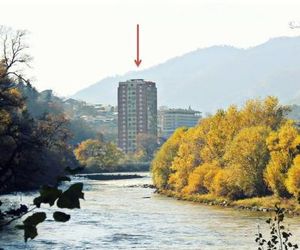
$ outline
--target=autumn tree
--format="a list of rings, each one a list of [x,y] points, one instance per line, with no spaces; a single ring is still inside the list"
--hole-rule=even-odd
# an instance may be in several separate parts
[[[180,145],[183,139],[187,129],[185,128],[178,128],[174,133],[163,145],[160,149],[156,154],[154,159],[151,164],[151,169],[153,181],[156,186],[160,189],[164,189],[168,187],[168,181],[169,177],[172,172],[171,167],[173,161],[177,154]]]
[[[287,121],[276,131],[271,132],[267,140],[267,145],[270,152],[271,157],[269,162],[266,168],[265,175],[265,179],[267,184],[274,194],[281,197],[290,196],[286,188],[285,183],[289,169],[293,162],[294,157],[299,153],[300,137],[299,132],[292,121]]]
[[[106,143],[102,141],[93,139],[88,139],[88,140],[81,142],[78,146],[74,151],[76,158],[80,163],[82,165],[88,168],[93,168],[104,171],[104,170],[109,171],[113,171],[116,165],[120,162],[124,156],[123,152],[117,148],[115,144],[111,143]]]
[[[285,182],[287,190],[297,198],[300,203],[300,155],[299,155],[297,156],[296,156],[293,162],[293,164],[289,170],[287,174],[286,182]]]
[[[186,130],[185,135],[180,144],[178,149],[177,154],[174,158],[170,167],[172,171],[169,177],[168,183],[171,188],[177,191],[181,191],[188,183],[189,174],[193,171],[194,168],[200,164],[200,157],[198,153],[196,145],[197,145],[196,141],[197,137],[193,136],[195,132],[194,128]]]
[[[40,223],[44,222],[47,216],[44,211],[32,212],[44,203],[52,206],[56,203],[58,209],[67,209],[80,208],[79,199],[83,199],[83,183],[73,183],[67,189],[63,190],[58,187],[60,181],[70,181],[69,177],[63,175],[67,166],[72,168],[76,164],[70,147],[67,143],[70,137],[68,126],[68,119],[63,115],[61,110],[57,113],[45,113],[40,117],[31,116],[27,106],[25,92],[30,92],[36,98],[39,94],[23,76],[22,69],[29,64],[30,58],[27,53],[26,31],[16,31],[0,26],[0,148],[0,192],[15,191],[37,188],[43,185],[40,192],[40,196],[35,198],[31,207],[21,203],[18,207],[12,206],[11,200],[6,200],[7,204],[3,205],[0,200],[0,231],[26,214],[30,215],[16,228],[24,230],[24,241],[35,238],[38,234],[36,226]],[[69,220],[71,216],[61,211],[55,211],[52,215],[55,221],[64,222]],[[33,97],[32,106],[34,105]]]
[[[279,105],[278,98],[270,96],[263,100],[255,99],[248,100],[242,110],[240,111],[242,120],[242,127],[259,126],[261,125],[269,127],[273,130],[278,129],[286,120],[285,115],[289,108],[285,106]]]
[[[32,188],[49,182],[54,183],[57,175],[63,172],[66,165],[73,166],[75,162],[73,159],[72,150],[67,143],[71,135],[68,130],[68,119],[63,115],[62,110],[56,113],[45,113],[38,117],[33,117],[28,110],[25,92],[32,94],[31,97],[40,95],[32,87],[28,80],[24,79],[22,72],[30,61],[30,57],[27,53],[28,49],[26,42],[26,37],[27,33],[24,31],[17,31],[1,26],[0,31],[0,74],[0,177],[0,192],[7,190],[14,190]]]
[[[298,161],[294,159],[300,152],[300,141],[299,132],[295,125],[285,117],[288,108],[280,105],[276,97],[268,97],[263,100],[256,99],[247,101],[243,107],[239,109],[235,106],[231,106],[226,110],[218,110],[215,115],[210,116],[201,120],[198,125],[187,130],[178,129],[160,149],[157,153],[152,163],[153,182],[160,189],[170,189],[178,193],[199,194],[211,193],[218,196],[225,196],[232,199],[266,195],[272,193],[281,196],[288,196],[292,194],[298,198]]]
[[[235,184],[239,187],[245,197],[249,197],[262,195],[266,193],[266,186],[263,179],[263,175],[264,171],[269,159],[269,155],[268,150],[266,144],[266,139],[270,131],[269,127],[259,126],[244,128],[235,136],[230,145],[227,149],[223,159],[226,161],[227,168],[232,169],[232,173],[234,173],[233,180]]]
[[[16,79],[22,78],[19,71],[23,64],[28,62],[29,58],[25,52],[27,47],[24,42],[26,32],[22,31],[14,31],[3,26],[0,26],[0,45],[1,49],[0,60],[0,136],[1,145],[0,162],[0,191],[6,188],[7,183],[12,180],[15,174],[15,168],[14,163],[23,147],[23,146],[28,145],[31,132],[30,120],[24,113],[24,100],[15,83]],[[24,139],[21,146],[19,142],[22,136],[24,135]]]
[[[221,168],[219,167],[217,162],[211,162],[209,163],[205,163],[195,168],[189,175],[188,180],[188,184],[183,190],[184,193],[190,193],[188,194],[197,193],[204,194],[209,192],[213,193],[214,191],[212,184],[216,176],[221,170]]]

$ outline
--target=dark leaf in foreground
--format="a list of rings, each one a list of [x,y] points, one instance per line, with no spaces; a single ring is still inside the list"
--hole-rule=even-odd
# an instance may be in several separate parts
[[[84,199],[84,195],[82,191],[83,187],[83,183],[77,183],[70,186],[69,189],[62,193],[57,202],[57,206],[60,208],[70,208],[68,209],[80,208],[80,204],[79,199]]]
[[[35,226],[42,222],[46,219],[46,213],[42,212],[38,212],[36,213],[35,213],[25,219],[24,222],[23,222],[25,226],[29,226],[30,225]]]
[[[33,239],[38,235],[36,226],[32,225],[20,225],[16,226],[16,228],[24,230],[24,237],[26,243],[28,239]]]
[[[29,238],[32,239],[33,239],[38,235],[36,226],[40,223],[42,223],[46,218],[46,214],[43,212],[38,212],[26,218],[22,225],[17,225],[16,228],[24,230],[24,238],[26,243]]]
[[[59,189],[55,187],[45,186],[44,185],[40,191],[40,196],[34,199],[34,204],[38,207],[40,207],[40,204],[43,203],[50,204],[48,205],[53,206],[55,202],[55,200],[59,198],[59,197],[62,193],[63,192]]]
[[[65,213],[57,211],[58,212],[54,212],[53,217],[55,221],[61,222],[65,222],[69,220],[71,216]]]

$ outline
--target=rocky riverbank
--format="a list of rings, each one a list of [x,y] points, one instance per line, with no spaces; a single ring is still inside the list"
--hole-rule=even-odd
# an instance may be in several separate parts
[[[82,174],[79,176],[87,178],[91,180],[118,180],[129,179],[144,178],[144,176],[136,174]]]
[[[156,190],[157,193],[178,199],[179,200],[183,200],[195,202],[203,204],[210,206],[219,206],[237,209],[244,210],[259,212],[271,212],[275,210],[275,205],[279,206],[286,209],[286,213],[292,216],[300,216],[300,204],[294,199],[283,199],[272,196],[264,197],[258,197],[246,199],[236,200],[235,201],[227,199],[223,197],[217,197],[210,194],[202,194],[204,195],[196,194],[192,195],[184,194],[179,194],[173,191],[167,190]]]

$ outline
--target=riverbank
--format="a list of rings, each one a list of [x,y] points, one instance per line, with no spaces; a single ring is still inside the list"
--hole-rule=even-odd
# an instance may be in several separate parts
[[[98,174],[107,173],[114,173],[123,172],[121,173],[128,172],[149,172],[150,168],[150,162],[140,162],[136,163],[122,163],[122,164],[105,168],[102,169],[97,166],[91,167],[84,167],[81,173],[86,174],[95,174],[100,173]]]
[[[80,174],[79,176],[87,178],[91,180],[103,180],[101,181],[110,180],[120,180],[131,179],[144,178],[144,176],[136,174]]]
[[[294,216],[300,216],[300,204],[294,199],[284,199],[273,196],[259,197],[250,198],[238,200],[230,200],[224,197],[218,197],[211,194],[195,194],[191,195],[187,194],[180,194],[173,191],[167,190],[157,190],[157,193],[180,200],[190,201],[199,203],[211,206],[215,206],[228,207],[236,209],[254,211],[267,212],[274,211],[275,205],[285,208],[288,214]]]

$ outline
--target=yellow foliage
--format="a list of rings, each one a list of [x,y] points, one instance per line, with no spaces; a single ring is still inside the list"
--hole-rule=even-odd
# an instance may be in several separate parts
[[[268,148],[270,152],[270,160],[266,168],[264,176],[266,182],[269,187],[275,195],[282,197],[287,196],[288,194],[285,184],[287,173],[292,164],[294,155],[300,152],[297,147],[299,144],[299,132],[295,127],[293,121],[287,121],[280,127],[278,131],[273,131],[269,136],[266,141]]]
[[[171,188],[175,189],[176,191],[180,191],[183,187],[187,185],[189,175],[199,162],[199,160],[198,162],[199,157],[193,146],[196,144],[190,142],[185,139],[181,143],[178,150],[177,155],[174,159],[171,166],[172,173],[170,174],[170,178],[168,182]],[[193,129],[189,129],[185,134],[186,138],[191,138],[193,133]]]
[[[11,116],[6,110],[2,109],[0,109],[0,134],[7,129],[7,127],[11,122]]]
[[[171,166],[174,159],[177,154],[177,152],[185,133],[186,133],[186,129],[184,128],[178,128],[174,133],[164,144],[156,154],[154,159],[151,164],[151,170],[153,182],[156,187],[160,189],[166,188],[168,183],[169,176],[171,173]]]
[[[286,108],[279,106],[279,102],[277,98],[269,96],[265,100],[261,101],[257,99],[250,100],[246,102],[245,106],[241,112],[243,126],[246,127],[263,125],[271,128],[272,129],[277,129],[285,120],[283,112]]]
[[[287,193],[285,186],[285,182],[286,174],[284,170],[288,161],[287,159],[288,157],[286,153],[280,152],[278,152],[274,151],[276,152],[271,152],[271,158],[268,164],[264,174],[264,178],[267,184],[272,191],[276,196],[285,196]]]
[[[218,165],[211,165],[210,168],[205,175],[203,185],[204,183],[204,187],[210,192],[213,192],[213,188],[212,185],[215,177],[218,173],[221,169],[222,170]]]
[[[286,195],[285,181],[287,173],[292,164],[293,158],[299,152],[300,138],[299,132],[291,121],[287,120],[284,115],[286,108],[279,105],[277,98],[268,97],[263,100],[250,100],[240,109],[233,105],[226,110],[219,110],[215,115],[201,120],[196,127],[186,130],[177,130],[157,153],[152,163],[152,172],[154,184],[159,188],[186,195],[201,193],[207,193],[234,198],[261,196],[267,194],[267,185],[275,195]]]
[[[201,123],[199,124],[201,125],[200,129],[202,129],[206,132],[203,133],[203,140],[205,143],[202,149],[200,149],[200,155],[203,162],[211,162],[219,159],[223,156],[225,148],[226,142],[226,132],[223,130],[224,126],[225,119],[224,118],[226,114],[223,110],[219,110],[216,115],[205,120]]]
[[[15,98],[18,99],[20,99],[22,96],[20,92],[17,88],[12,88],[9,90],[9,94]]]
[[[293,165],[289,170],[287,175],[286,184],[287,190],[292,194],[298,199],[300,199],[300,155],[298,155],[294,160]]]
[[[88,167],[97,167],[108,170],[116,166],[124,156],[124,154],[112,143],[105,143],[101,141],[93,139],[88,139],[88,140],[81,142],[78,146],[74,151],[75,157],[79,161],[81,165]]]
[[[75,148],[74,153],[77,160],[83,165],[87,165],[89,159],[98,153],[97,144],[98,146],[99,142],[98,140],[89,139],[85,141],[84,141],[79,144],[77,148]]]
[[[278,131],[275,131],[271,132],[266,142],[267,142],[268,149],[271,151],[284,151],[286,152],[290,150],[295,150],[300,141],[299,134],[299,133],[295,126],[293,121],[289,120],[288,120],[280,127]]]
[[[226,196],[229,194],[230,190],[230,185],[232,174],[231,172],[226,169],[222,169],[216,174],[213,180],[211,187],[211,192],[216,195],[219,196]]]
[[[211,185],[213,180],[215,176],[221,168],[214,162],[215,163],[205,163],[201,165],[194,169],[194,170],[189,176],[188,180],[188,184],[183,190],[184,193],[190,193],[188,194],[197,193],[206,193],[211,190]]]
[[[234,182],[238,185],[245,196],[250,197],[260,195],[265,192],[265,185],[263,179],[263,173],[266,165],[268,161],[268,152],[267,147],[265,142],[270,130],[268,127],[260,126],[255,126],[242,129],[240,131],[235,137],[228,148],[224,157],[227,166],[232,169],[235,173],[235,177]]]

